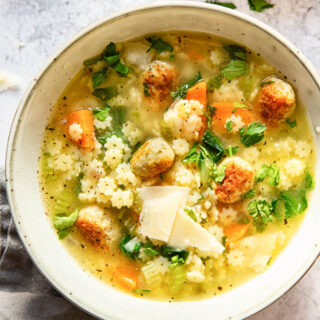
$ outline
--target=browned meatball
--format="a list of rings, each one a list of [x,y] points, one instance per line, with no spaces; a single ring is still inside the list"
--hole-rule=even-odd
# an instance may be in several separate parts
[[[172,99],[169,93],[174,90],[178,82],[178,77],[177,70],[172,66],[164,62],[154,61],[143,74],[143,85],[146,93],[144,96],[148,103],[148,109],[157,111],[162,110],[172,103]]]
[[[110,238],[108,233],[112,230],[115,231],[116,227],[108,215],[105,214],[104,210],[97,206],[89,206],[80,210],[78,218],[75,224],[81,233],[92,243],[97,246],[104,247],[108,247],[108,241]]]
[[[233,203],[241,199],[241,196],[245,194],[252,189],[254,182],[254,170],[250,164],[246,161],[238,157],[232,157],[234,158],[229,158],[223,161],[221,165],[226,165],[225,176],[221,184],[217,186],[215,190],[218,200],[224,203]]]
[[[155,176],[168,170],[172,166],[174,159],[175,155],[173,151],[169,145],[166,141],[160,138],[155,138],[147,141],[135,152],[131,160],[131,166],[134,173],[139,176],[145,178],[151,178]]]
[[[255,108],[258,113],[262,118],[262,119],[268,126],[276,127],[293,113],[295,108],[295,94],[290,84],[276,77],[270,77],[266,79],[266,82],[270,82],[269,84],[265,84],[260,90]]]

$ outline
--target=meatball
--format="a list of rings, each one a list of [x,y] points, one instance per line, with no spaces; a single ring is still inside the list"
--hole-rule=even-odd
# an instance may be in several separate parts
[[[175,155],[173,151],[167,142],[161,138],[155,138],[147,141],[135,152],[131,160],[131,166],[133,171],[136,175],[146,179],[151,178],[155,176],[168,170],[172,165],[174,161]]]
[[[246,161],[238,157],[233,157],[225,160],[220,165],[226,165],[225,176],[221,184],[217,186],[215,190],[217,197],[220,202],[227,203],[233,203],[241,199],[241,196],[245,194],[253,188],[255,172],[251,165]]]
[[[80,210],[78,218],[75,224],[76,226],[85,237],[96,246],[107,247],[110,239],[115,240],[115,236],[114,232],[117,232],[118,228],[104,210],[97,206],[88,206]]]
[[[147,101],[149,110],[157,111],[162,110],[168,106],[172,101],[170,94],[171,91],[175,89],[178,82],[178,77],[177,70],[172,66],[164,62],[156,61],[151,64],[143,74],[143,78],[144,96]]]
[[[178,100],[165,112],[164,117],[163,125],[162,125],[166,135],[171,138],[182,138],[190,142],[200,141],[206,129],[207,124],[207,120],[204,114],[205,106],[196,100]]]
[[[271,82],[266,84],[260,89],[255,107],[256,110],[266,124],[272,127],[276,127],[293,113],[295,108],[295,94],[292,86],[288,83],[276,77],[270,77],[265,80],[265,82]]]

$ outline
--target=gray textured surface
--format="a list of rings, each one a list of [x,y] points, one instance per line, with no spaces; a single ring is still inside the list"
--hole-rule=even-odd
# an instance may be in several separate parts
[[[0,168],[4,165],[5,146],[10,124],[21,96],[31,79],[47,59],[51,55],[69,38],[84,27],[97,19],[121,9],[127,8],[138,3],[133,0],[71,0],[67,1],[57,0],[0,0],[0,69],[18,75],[20,79],[20,87],[18,91],[11,91],[0,93]],[[275,7],[262,13],[255,13],[249,10],[246,0],[234,0],[239,10],[254,16],[272,26],[291,41],[308,57],[318,70],[320,70],[320,0],[278,0]],[[296,287],[275,303],[251,319],[313,320],[320,319],[320,283],[319,279],[320,271],[319,261]],[[152,1],[146,0],[140,3]],[[61,308],[66,306],[62,303]]]

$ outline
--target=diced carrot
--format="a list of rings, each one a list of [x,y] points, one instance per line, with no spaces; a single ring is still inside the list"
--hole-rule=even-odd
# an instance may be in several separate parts
[[[116,268],[116,272],[114,273],[115,279],[121,286],[129,291],[131,291],[137,288],[138,282],[138,272],[137,270],[134,266],[130,265],[121,265]]]
[[[207,100],[207,88],[206,83],[204,80],[197,83],[189,89],[187,91],[186,100],[196,100],[198,101],[205,106],[206,106]]]
[[[229,226],[224,229],[224,233],[226,237],[226,248],[228,249],[230,248],[230,244],[240,240],[245,236],[249,228],[250,224],[245,224],[235,223]]]
[[[193,50],[189,50],[185,52],[187,53],[186,54],[193,60],[203,60],[204,58],[204,56],[198,52]]]
[[[88,109],[81,109],[79,110],[73,111],[68,115],[67,122],[67,129],[69,136],[70,139],[76,144],[83,148],[88,149],[93,149],[94,145],[94,128],[92,111]],[[82,130],[82,134],[81,138],[77,140],[72,137],[69,132],[69,127],[75,123],[79,124]]]
[[[227,133],[226,125],[227,119],[231,118],[233,114],[236,117],[240,117],[245,126],[254,121],[255,117],[253,113],[249,108],[237,107],[237,104],[231,103],[216,103],[212,105],[216,108],[215,113],[212,118],[211,127],[213,131],[219,134],[223,134]]]

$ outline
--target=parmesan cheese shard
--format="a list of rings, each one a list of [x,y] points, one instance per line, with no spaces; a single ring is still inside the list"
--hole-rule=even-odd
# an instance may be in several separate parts
[[[172,186],[153,186],[151,187],[143,187],[140,193],[140,196],[143,201],[143,205],[140,217],[140,224],[141,222],[140,230],[141,234],[150,238],[163,241],[168,242],[176,216],[178,210],[183,207],[186,203],[189,192],[189,188]]]
[[[174,247],[182,248],[186,248],[190,246],[198,248],[202,251],[215,253],[220,254],[224,251],[224,246],[212,235],[205,229],[186,214],[183,210],[179,210],[176,217],[168,244]]]

